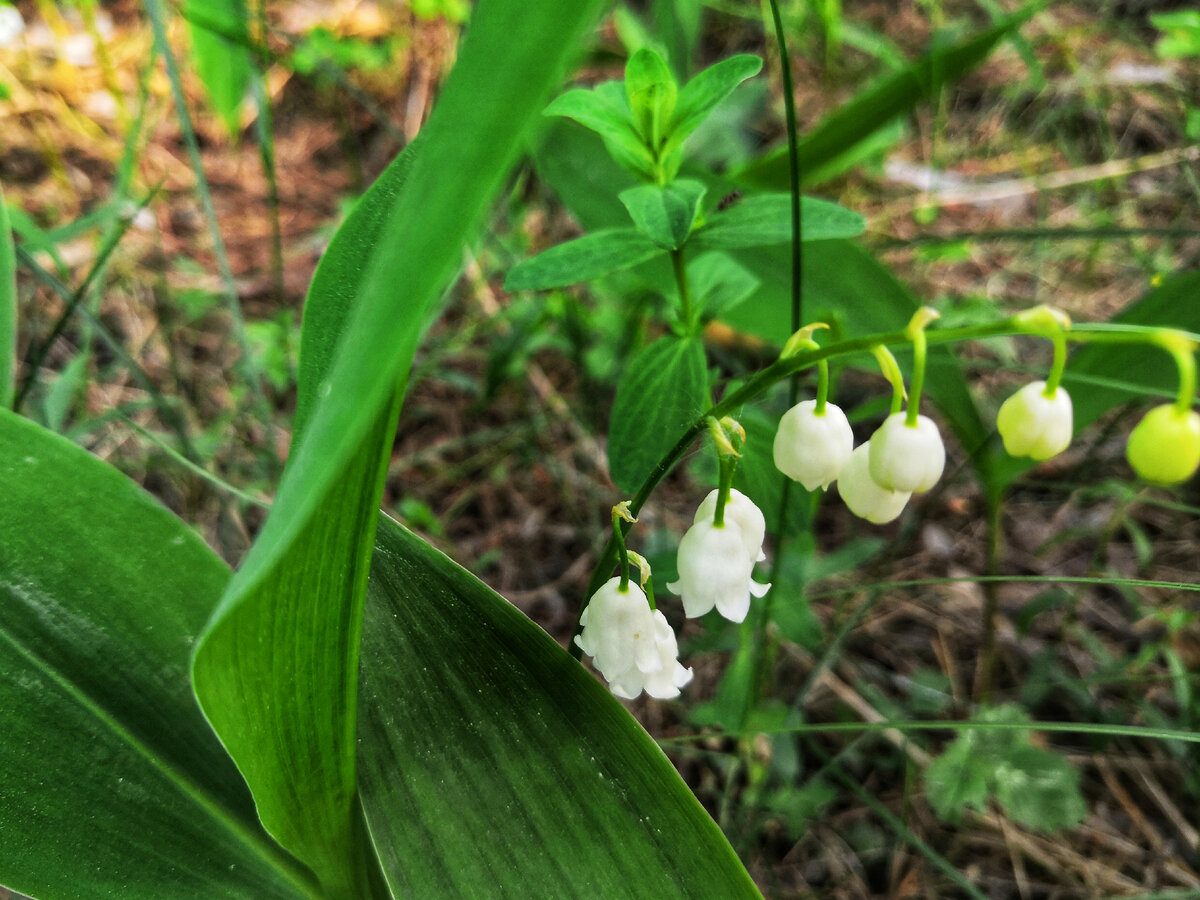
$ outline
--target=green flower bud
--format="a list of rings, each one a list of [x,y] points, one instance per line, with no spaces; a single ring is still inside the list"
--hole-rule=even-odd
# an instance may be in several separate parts
[[[1163,485],[1178,484],[1190,479],[1200,465],[1200,415],[1193,410],[1181,410],[1173,404],[1164,404],[1149,411],[1131,432],[1125,453],[1135,472],[1146,481]]]

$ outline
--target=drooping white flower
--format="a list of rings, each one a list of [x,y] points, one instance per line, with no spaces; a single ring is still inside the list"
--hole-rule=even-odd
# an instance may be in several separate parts
[[[679,690],[692,679],[693,672],[679,664],[676,636],[660,610],[650,610],[646,594],[632,581],[622,591],[619,577],[613,577],[593,595],[579,619],[584,628],[574,639],[584,652],[592,657],[596,667],[608,682],[613,693],[627,699],[635,699],[643,690],[656,699],[669,699],[679,695]]]
[[[812,491],[819,487],[826,489],[837,477],[853,451],[853,433],[844,412],[835,404],[827,403],[823,416],[816,413],[816,399],[800,403],[788,410],[781,419],[773,444],[773,454],[776,467],[784,474],[803,485],[807,490]]]
[[[765,517],[759,508],[745,495],[732,487],[724,512],[725,520],[734,522],[740,529],[744,546],[751,563],[765,560],[766,556],[762,549],[766,531]],[[719,491],[714,488],[699,506],[694,518],[694,524],[706,520],[711,522],[714,518]]]
[[[1136,473],[1145,480],[1159,485],[1171,485],[1183,483],[1192,477],[1200,466],[1200,415],[1193,410],[1182,410],[1173,404],[1164,404],[1151,409],[1135,427],[1129,437],[1125,455]]]
[[[998,413],[997,424],[1006,452],[1015,457],[1026,456],[1039,461],[1047,460],[1059,454],[1069,446],[1073,431],[1073,412],[1071,399],[1065,389],[1058,387],[1052,396],[1046,396],[1046,381],[1036,381],[1026,385],[1003,402]]]
[[[872,477],[869,470],[870,451],[872,441],[868,441],[855,449],[837,480],[838,490],[843,501],[852,513],[875,524],[883,524],[891,521],[899,516],[911,496],[910,492],[891,491],[879,486]]]
[[[6,47],[12,45],[25,29],[25,23],[19,11],[12,5],[8,3],[0,3],[0,47]]]
[[[693,617],[704,615],[715,607],[726,618],[734,622],[743,622],[749,609],[751,596],[762,597],[771,586],[755,582],[751,576],[755,560],[749,556],[742,531],[732,518],[727,517],[721,526],[714,525],[710,518],[701,519],[689,529],[680,543],[677,559],[679,580],[668,585],[668,589],[681,596],[686,616]]]
[[[929,490],[941,476],[945,462],[945,449],[936,423],[921,414],[913,427],[906,423],[906,413],[899,412],[889,416],[869,440],[869,470],[871,478],[881,487],[891,491],[906,492],[923,492]]]

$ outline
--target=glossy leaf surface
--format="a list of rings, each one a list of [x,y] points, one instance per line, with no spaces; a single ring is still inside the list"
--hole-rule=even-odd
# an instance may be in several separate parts
[[[708,405],[707,373],[704,349],[699,340],[668,335],[643,348],[629,362],[619,384],[610,419],[608,449],[610,472],[619,489],[626,495],[632,496],[660,459],[682,436]]]
[[[395,422],[394,394],[408,371],[422,330],[461,262],[461,252],[516,155],[522,130],[561,81],[564,62],[598,9],[596,1],[565,6],[546,0],[484,0],[475,10],[469,32],[411,160],[408,178],[394,196],[381,192],[375,202],[387,205],[375,238],[344,274],[352,299],[327,369],[301,373],[318,381],[303,433],[297,436],[273,511],[200,641],[192,671],[202,706],[249,782],[264,824],[276,838],[314,869],[331,897],[372,896],[374,865],[357,829],[354,758],[358,655],[362,605],[383,472]],[[324,303],[324,294],[312,294],[309,304]]]
[[[682,246],[687,239],[697,218],[700,203],[706,191],[705,186],[695,181],[680,178],[665,187],[644,185],[621,192],[620,197],[639,231],[659,247],[669,250],[675,250]]]
[[[759,895],[728,843],[657,746],[608,691],[530,620],[466,571],[391,520],[380,521],[364,631],[360,763],[364,810],[389,883],[397,897],[662,897],[729,898]]]
[[[713,213],[694,236],[694,246],[699,249],[718,249],[727,250],[781,244],[792,240],[791,195],[779,193],[755,194],[736,201],[726,209]],[[856,237],[865,231],[865,221],[861,215],[831,202],[809,197],[801,197],[802,240],[809,241]]]
[[[595,231],[576,239],[555,246],[513,267],[507,276],[504,287],[507,291],[539,290],[576,284],[631,267],[664,254],[665,250],[634,228],[613,228]]]
[[[230,576],[229,570],[190,529],[116,470],[29,421],[0,410],[0,660],[0,885],[43,899],[88,897],[159,900],[165,897],[291,898],[312,896],[308,877],[261,830],[244,783],[197,708],[187,676],[192,644]]]

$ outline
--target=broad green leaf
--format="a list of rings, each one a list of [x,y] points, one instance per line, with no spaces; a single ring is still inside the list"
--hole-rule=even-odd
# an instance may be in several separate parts
[[[670,152],[681,146],[684,141],[740,83],[755,75],[761,70],[762,60],[755,55],[741,54],[721,61],[700,72],[680,89],[668,130],[664,152]]]
[[[1015,748],[994,773],[996,798],[1012,819],[1033,828],[1050,831],[1072,827],[1083,821],[1087,814],[1087,806],[1079,788],[1079,773],[1064,757],[1051,751],[1028,745]]]
[[[310,416],[319,398],[318,391],[325,376],[331,368],[338,342],[348,323],[352,309],[362,287],[363,256],[386,252],[380,241],[390,211],[399,201],[400,193],[406,182],[417,150],[424,142],[420,133],[384,171],[346,217],[321,258],[307,292],[303,315],[298,367],[297,406],[294,431],[298,435],[305,431]]]
[[[632,496],[650,474],[659,460],[683,435],[708,404],[708,386],[704,348],[698,339],[667,335],[644,348],[630,360],[619,384],[610,419],[608,446],[609,465],[612,478],[623,494]]]
[[[792,231],[791,195],[781,193],[755,194],[737,201],[726,209],[714,213],[694,235],[693,242],[697,248],[727,250],[790,243]],[[808,197],[801,197],[802,240],[807,241],[856,237],[865,231],[865,221],[861,215],[830,202]]]
[[[154,900],[170,897],[304,898],[315,896],[309,876],[263,833],[244,783],[198,709],[187,677],[192,644],[230,577],[229,570],[190,529],[117,471],[71,443],[5,410],[0,415],[0,720],[0,884],[42,900],[105,897]]]
[[[675,250],[682,246],[690,234],[697,217],[700,203],[706,191],[705,186],[696,181],[679,179],[664,187],[653,185],[644,185],[626,190],[620,194],[620,200],[626,207],[638,230],[662,249]]]
[[[759,285],[758,278],[726,254],[718,252],[708,252],[689,260],[687,269],[693,294],[703,319],[720,317],[752,295]]]
[[[606,82],[592,89],[573,89],[561,95],[551,102],[544,111],[544,115],[571,118],[605,138],[641,147],[647,164],[652,162],[651,156],[638,135],[625,95],[619,82]]]
[[[360,765],[364,812],[390,886],[397,897],[690,897],[733,898],[759,896],[728,843],[655,744],[602,685],[525,616],[459,566],[391,520],[380,521],[365,622],[362,672]]]
[[[597,231],[553,247],[532,258],[522,261],[509,272],[504,287],[506,291],[539,290],[584,282],[643,262],[663,254],[664,250],[634,228],[617,228]]]
[[[8,215],[8,208],[0,191],[0,408],[10,408],[13,403],[15,387],[17,302],[15,274],[16,265],[12,231]]]
[[[1036,6],[1030,5],[982,32],[956,44],[936,48],[904,70],[890,75],[826,117],[808,134],[797,140],[802,181],[808,173],[827,165],[884,126],[924,101],[934,97],[946,85],[960,78],[984,61],[996,45],[1031,16]],[[736,180],[758,187],[777,190],[787,189],[789,182],[789,166],[786,148],[781,148],[747,167],[736,176]]]
[[[189,20],[194,65],[215,110],[232,136],[240,131],[240,111],[253,74],[251,56],[246,46],[223,35],[228,35],[248,41],[246,29],[247,13],[243,0],[186,0],[185,15]]]
[[[1178,10],[1170,12],[1150,15],[1151,25],[1165,32],[1155,45],[1156,52],[1162,59],[1200,57],[1200,10]]]
[[[935,812],[941,819],[952,824],[960,822],[966,809],[971,808],[981,812],[986,810],[989,793],[986,767],[980,764],[970,741],[959,738],[948,747],[944,753],[932,762],[926,772],[927,799]]]
[[[564,6],[551,0],[481,0],[452,71],[394,197],[381,192],[374,201],[387,207],[374,241],[344,273],[352,301],[326,371],[307,369],[301,376],[318,382],[304,431],[296,437],[276,501],[262,531],[200,639],[192,670],[201,705],[249,783],[265,828],[316,872],[329,896],[358,898],[378,894],[355,800],[356,698],[362,609],[379,499],[398,406],[392,399],[407,373],[423,326],[460,265],[462,243],[469,239],[515,158],[522,131],[560,81],[565,60],[600,9],[598,0]],[[309,305],[326,303],[325,294],[313,294]]]
[[[1010,817],[1034,828],[1051,830],[1073,826],[1085,818],[1087,807],[1078,787],[1079,774],[1061,755],[1033,746],[1027,729],[968,729],[962,730],[941,756],[932,763],[926,773],[928,800],[939,816],[949,822],[960,822],[964,808],[985,809],[989,797],[995,796]],[[981,711],[976,718],[982,723],[1018,724],[1029,721],[1027,714],[1017,706],[1007,705]]]
[[[625,71],[625,89],[634,123],[646,144],[654,148],[661,147],[676,105],[678,87],[670,70],[660,55],[646,46],[637,50],[628,60]]]
[[[576,89],[559,96],[544,111],[544,115],[571,118],[595,132],[602,138],[608,151],[621,165],[648,180],[655,180],[654,157],[637,131],[622,82],[610,81],[598,85],[592,90]]]

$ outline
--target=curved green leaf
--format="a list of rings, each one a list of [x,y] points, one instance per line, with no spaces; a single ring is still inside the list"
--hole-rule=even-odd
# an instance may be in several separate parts
[[[683,142],[740,83],[757,74],[762,69],[762,61],[759,57],[748,54],[741,54],[722,60],[697,74],[680,89],[674,108],[663,153],[669,153],[681,146]]]
[[[687,239],[697,218],[700,203],[707,191],[704,185],[693,180],[679,179],[664,187],[653,185],[644,185],[626,190],[620,194],[620,200],[626,207],[638,230],[662,249],[677,250]]]
[[[310,878],[261,830],[244,783],[197,708],[187,676],[192,643],[229,578],[229,570],[186,526],[117,471],[63,439],[5,410],[0,415],[0,644],[0,884],[41,899],[91,897],[157,900],[167,897],[300,898],[313,896]]]
[[[644,348],[630,360],[619,384],[610,419],[608,446],[609,467],[613,480],[623,493],[632,496],[661,459],[708,405],[708,387],[705,352],[699,340],[667,335]]]
[[[722,900],[759,895],[727,841],[659,749],[613,697],[544,632],[469,573],[390,520],[382,520],[372,570],[363,648],[360,764],[364,811],[393,893],[409,897],[702,897]]]
[[[245,45],[250,41],[246,31],[247,12],[243,0],[186,0],[185,15],[188,19],[192,45],[192,59],[211,103],[230,134],[237,135],[241,129],[240,114],[253,72],[250,54]],[[243,39],[241,44],[223,35],[235,36]]]
[[[593,232],[577,239],[560,244],[514,266],[507,276],[504,287],[508,291],[539,290],[576,284],[636,265],[666,252],[634,228],[613,228]]]
[[[714,213],[694,235],[692,244],[698,249],[737,249],[787,243],[792,239],[791,194],[768,193],[754,195],[735,202],[727,209]],[[809,241],[856,237],[865,231],[865,220],[861,215],[832,202],[809,197],[801,197],[802,240]]]
[[[600,7],[598,0],[566,5],[546,0],[481,0],[453,70],[410,161],[409,175],[394,197],[379,195],[388,208],[374,243],[345,274],[354,298],[326,372],[308,371],[306,377],[320,377],[304,431],[296,438],[278,496],[263,530],[200,639],[192,667],[201,706],[249,783],[265,828],[316,872],[329,895],[355,898],[379,893],[371,878],[375,866],[358,830],[354,759],[358,655],[362,609],[379,497],[398,406],[392,399],[409,369],[423,325],[460,265],[462,243],[469,238],[516,155],[522,130],[561,79],[564,61]],[[324,295],[312,295],[309,304],[324,303]]]

